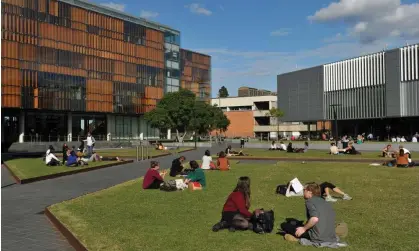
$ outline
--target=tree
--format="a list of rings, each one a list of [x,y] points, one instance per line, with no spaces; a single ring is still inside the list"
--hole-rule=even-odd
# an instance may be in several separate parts
[[[281,119],[284,115],[284,112],[278,108],[274,108],[276,107],[272,108],[269,111],[266,115],[272,117],[276,118],[277,130],[277,140],[279,140],[279,131],[280,117]]]
[[[221,98],[224,98],[229,96],[229,94],[227,88],[224,86],[222,86],[219,90],[218,96]]]
[[[172,129],[176,130],[177,137],[180,142],[182,142],[185,135],[190,127],[190,121],[191,123],[193,109],[196,101],[196,97],[195,94],[188,90],[182,89],[180,91],[166,94],[160,101],[157,105],[155,109],[145,114],[145,120],[150,123],[151,127],[156,128],[161,130]]]

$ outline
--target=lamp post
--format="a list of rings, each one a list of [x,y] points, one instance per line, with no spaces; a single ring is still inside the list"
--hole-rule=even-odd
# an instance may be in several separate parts
[[[336,146],[338,146],[338,127],[337,116],[337,112],[336,107],[338,107],[342,105],[340,104],[332,104],[329,106],[333,108],[333,113],[335,128],[335,138]]]
[[[390,135],[391,125],[386,125],[386,127],[385,127],[388,134],[388,141],[390,141]]]

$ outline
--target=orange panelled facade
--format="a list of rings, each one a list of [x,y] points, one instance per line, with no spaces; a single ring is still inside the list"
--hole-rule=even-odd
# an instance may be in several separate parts
[[[211,89],[211,57],[207,55],[202,54],[187,50],[181,49],[181,67],[182,71],[181,82],[181,87],[185,89],[191,90],[198,97],[208,102],[210,101]]]
[[[90,112],[141,114],[154,108],[163,95],[165,69],[164,41],[166,36],[162,31],[104,14],[56,0],[2,0],[2,60],[2,75],[1,79],[2,97],[2,107],[26,109],[39,109]]]
[[[254,137],[254,126],[255,122],[254,120],[253,111],[227,111],[229,112],[224,112],[224,113],[230,121],[230,124],[227,130],[223,135],[227,137]],[[215,134],[215,132],[212,133]]]

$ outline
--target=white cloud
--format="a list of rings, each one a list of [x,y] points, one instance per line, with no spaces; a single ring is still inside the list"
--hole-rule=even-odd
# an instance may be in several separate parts
[[[151,11],[141,10],[140,15],[140,17],[147,19],[149,19],[157,17],[159,14],[159,13]]]
[[[286,28],[281,28],[281,29],[273,31],[270,34],[270,36],[285,36],[289,35],[290,31],[290,29]]]
[[[378,40],[397,36],[406,39],[414,39],[419,38],[419,3],[406,4],[402,4],[400,0],[339,0],[341,1],[332,3],[326,7],[316,11],[314,15],[308,17],[309,20],[319,22],[332,22],[341,21],[350,26],[349,34],[359,38],[362,43],[369,43]]]
[[[126,5],[124,4],[120,4],[112,2],[107,2],[109,3],[101,3],[102,6],[103,4],[103,6],[111,8],[122,12],[123,11],[125,10]]]
[[[200,15],[204,15],[208,16],[212,15],[212,11],[209,10],[200,5],[201,4],[195,3],[193,3],[189,5],[185,5],[185,8],[188,8],[192,13]]]

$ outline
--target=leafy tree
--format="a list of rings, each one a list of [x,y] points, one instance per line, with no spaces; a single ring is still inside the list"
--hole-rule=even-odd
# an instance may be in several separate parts
[[[185,135],[190,127],[190,122],[192,118],[192,113],[196,99],[195,94],[188,90],[182,89],[180,91],[166,94],[160,101],[155,109],[145,114],[145,119],[153,128],[157,128],[161,130],[172,129],[176,129],[177,137],[181,143]]]
[[[224,86],[222,86],[219,90],[218,96],[221,98],[224,98],[229,96],[229,94],[227,88]]]
[[[280,117],[281,119],[284,115],[284,112],[278,108],[274,108],[276,107],[273,108],[272,107],[266,115],[272,117],[276,118],[277,130],[277,138],[279,141],[279,131]]]

